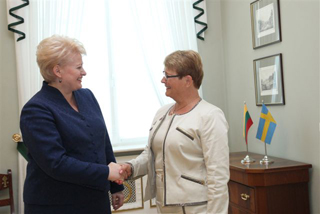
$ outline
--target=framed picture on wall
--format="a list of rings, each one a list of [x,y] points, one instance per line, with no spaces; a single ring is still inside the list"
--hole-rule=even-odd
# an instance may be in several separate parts
[[[142,209],[144,208],[143,195],[143,185],[142,178],[138,178],[140,179],[132,180],[127,180],[123,183],[124,187],[123,194],[124,192],[124,203],[122,207],[121,207],[116,211],[112,209],[112,213],[113,213],[130,210]],[[111,197],[111,194],[109,192],[109,195],[110,205],[112,201]]]
[[[150,205],[151,209],[152,207],[156,207],[156,201],[155,200],[157,199],[154,198],[150,200]]]
[[[268,56],[263,58],[257,59],[253,61],[254,73],[255,86],[256,106],[261,106],[263,102],[266,105],[285,105],[284,86],[283,76],[282,59],[282,54],[275,54],[277,55]]]
[[[253,47],[254,49],[258,48],[279,42],[281,42],[281,37],[280,14],[280,9],[279,0],[258,0],[250,3],[251,19],[252,31]]]

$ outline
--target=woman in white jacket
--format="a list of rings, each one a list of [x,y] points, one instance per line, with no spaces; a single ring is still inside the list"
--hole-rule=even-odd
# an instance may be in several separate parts
[[[148,174],[145,201],[156,197],[156,202],[158,213],[209,213],[215,214],[228,212],[228,189],[227,185],[229,178],[229,153],[227,131],[228,133],[228,125],[222,110],[200,98],[198,91],[203,78],[203,72],[201,59],[198,53],[191,51],[177,51],[167,56],[164,62],[165,67],[164,76],[161,82],[166,86],[166,95],[172,98],[175,102],[159,109],[155,116],[150,129],[148,145],[140,156],[121,166],[132,179]]]

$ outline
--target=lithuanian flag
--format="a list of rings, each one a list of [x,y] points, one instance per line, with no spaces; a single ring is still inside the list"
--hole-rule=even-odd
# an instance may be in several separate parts
[[[245,139],[246,145],[247,143],[247,138],[248,132],[250,128],[253,124],[253,122],[247,109],[247,106],[245,102],[244,107],[244,112],[243,127],[243,136]]]

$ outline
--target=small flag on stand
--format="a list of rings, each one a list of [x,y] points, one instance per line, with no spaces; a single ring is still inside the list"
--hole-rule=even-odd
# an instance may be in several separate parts
[[[257,132],[256,138],[259,139],[264,142],[270,144],[276,127],[276,122],[273,118],[271,114],[263,102],[262,107],[261,114]]]
[[[28,150],[24,143],[23,142],[20,134],[15,134],[12,136],[12,140],[16,143],[17,143],[17,149],[20,154],[24,157],[26,161],[29,161],[29,159],[27,155],[28,151]]]
[[[17,145],[17,149],[21,155],[25,158],[26,161],[29,161],[29,159],[27,155],[28,151],[27,147],[25,146],[24,142],[18,142]]]
[[[248,140],[247,138],[248,132],[250,128],[253,124],[253,122],[248,111],[247,106],[245,101],[244,104],[244,110],[243,127],[243,136],[245,139],[247,151],[247,153],[246,157],[242,160],[241,161],[242,164],[249,164],[255,162],[255,160],[249,156],[248,145]]]
[[[248,143],[247,138],[248,132],[250,128],[253,124],[253,122],[247,109],[247,105],[245,103],[244,106],[244,112],[243,127],[243,136],[245,139],[246,144]]]

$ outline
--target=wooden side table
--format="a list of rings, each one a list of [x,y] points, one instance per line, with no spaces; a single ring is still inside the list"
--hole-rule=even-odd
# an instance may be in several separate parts
[[[241,164],[241,160],[247,155],[247,152],[237,152],[233,153],[230,153],[230,171],[229,192],[229,213],[240,214],[244,213],[289,214],[306,214],[310,213],[309,202],[308,184],[309,178],[309,170],[313,165],[284,159],[268,156],[269,159],[273,159],[275,163],[268,165],[262,165],[258,162],[265,156],[259,154],[249,153],[250,157],[255,159],[255,162],[250,164],[245,165]]]

